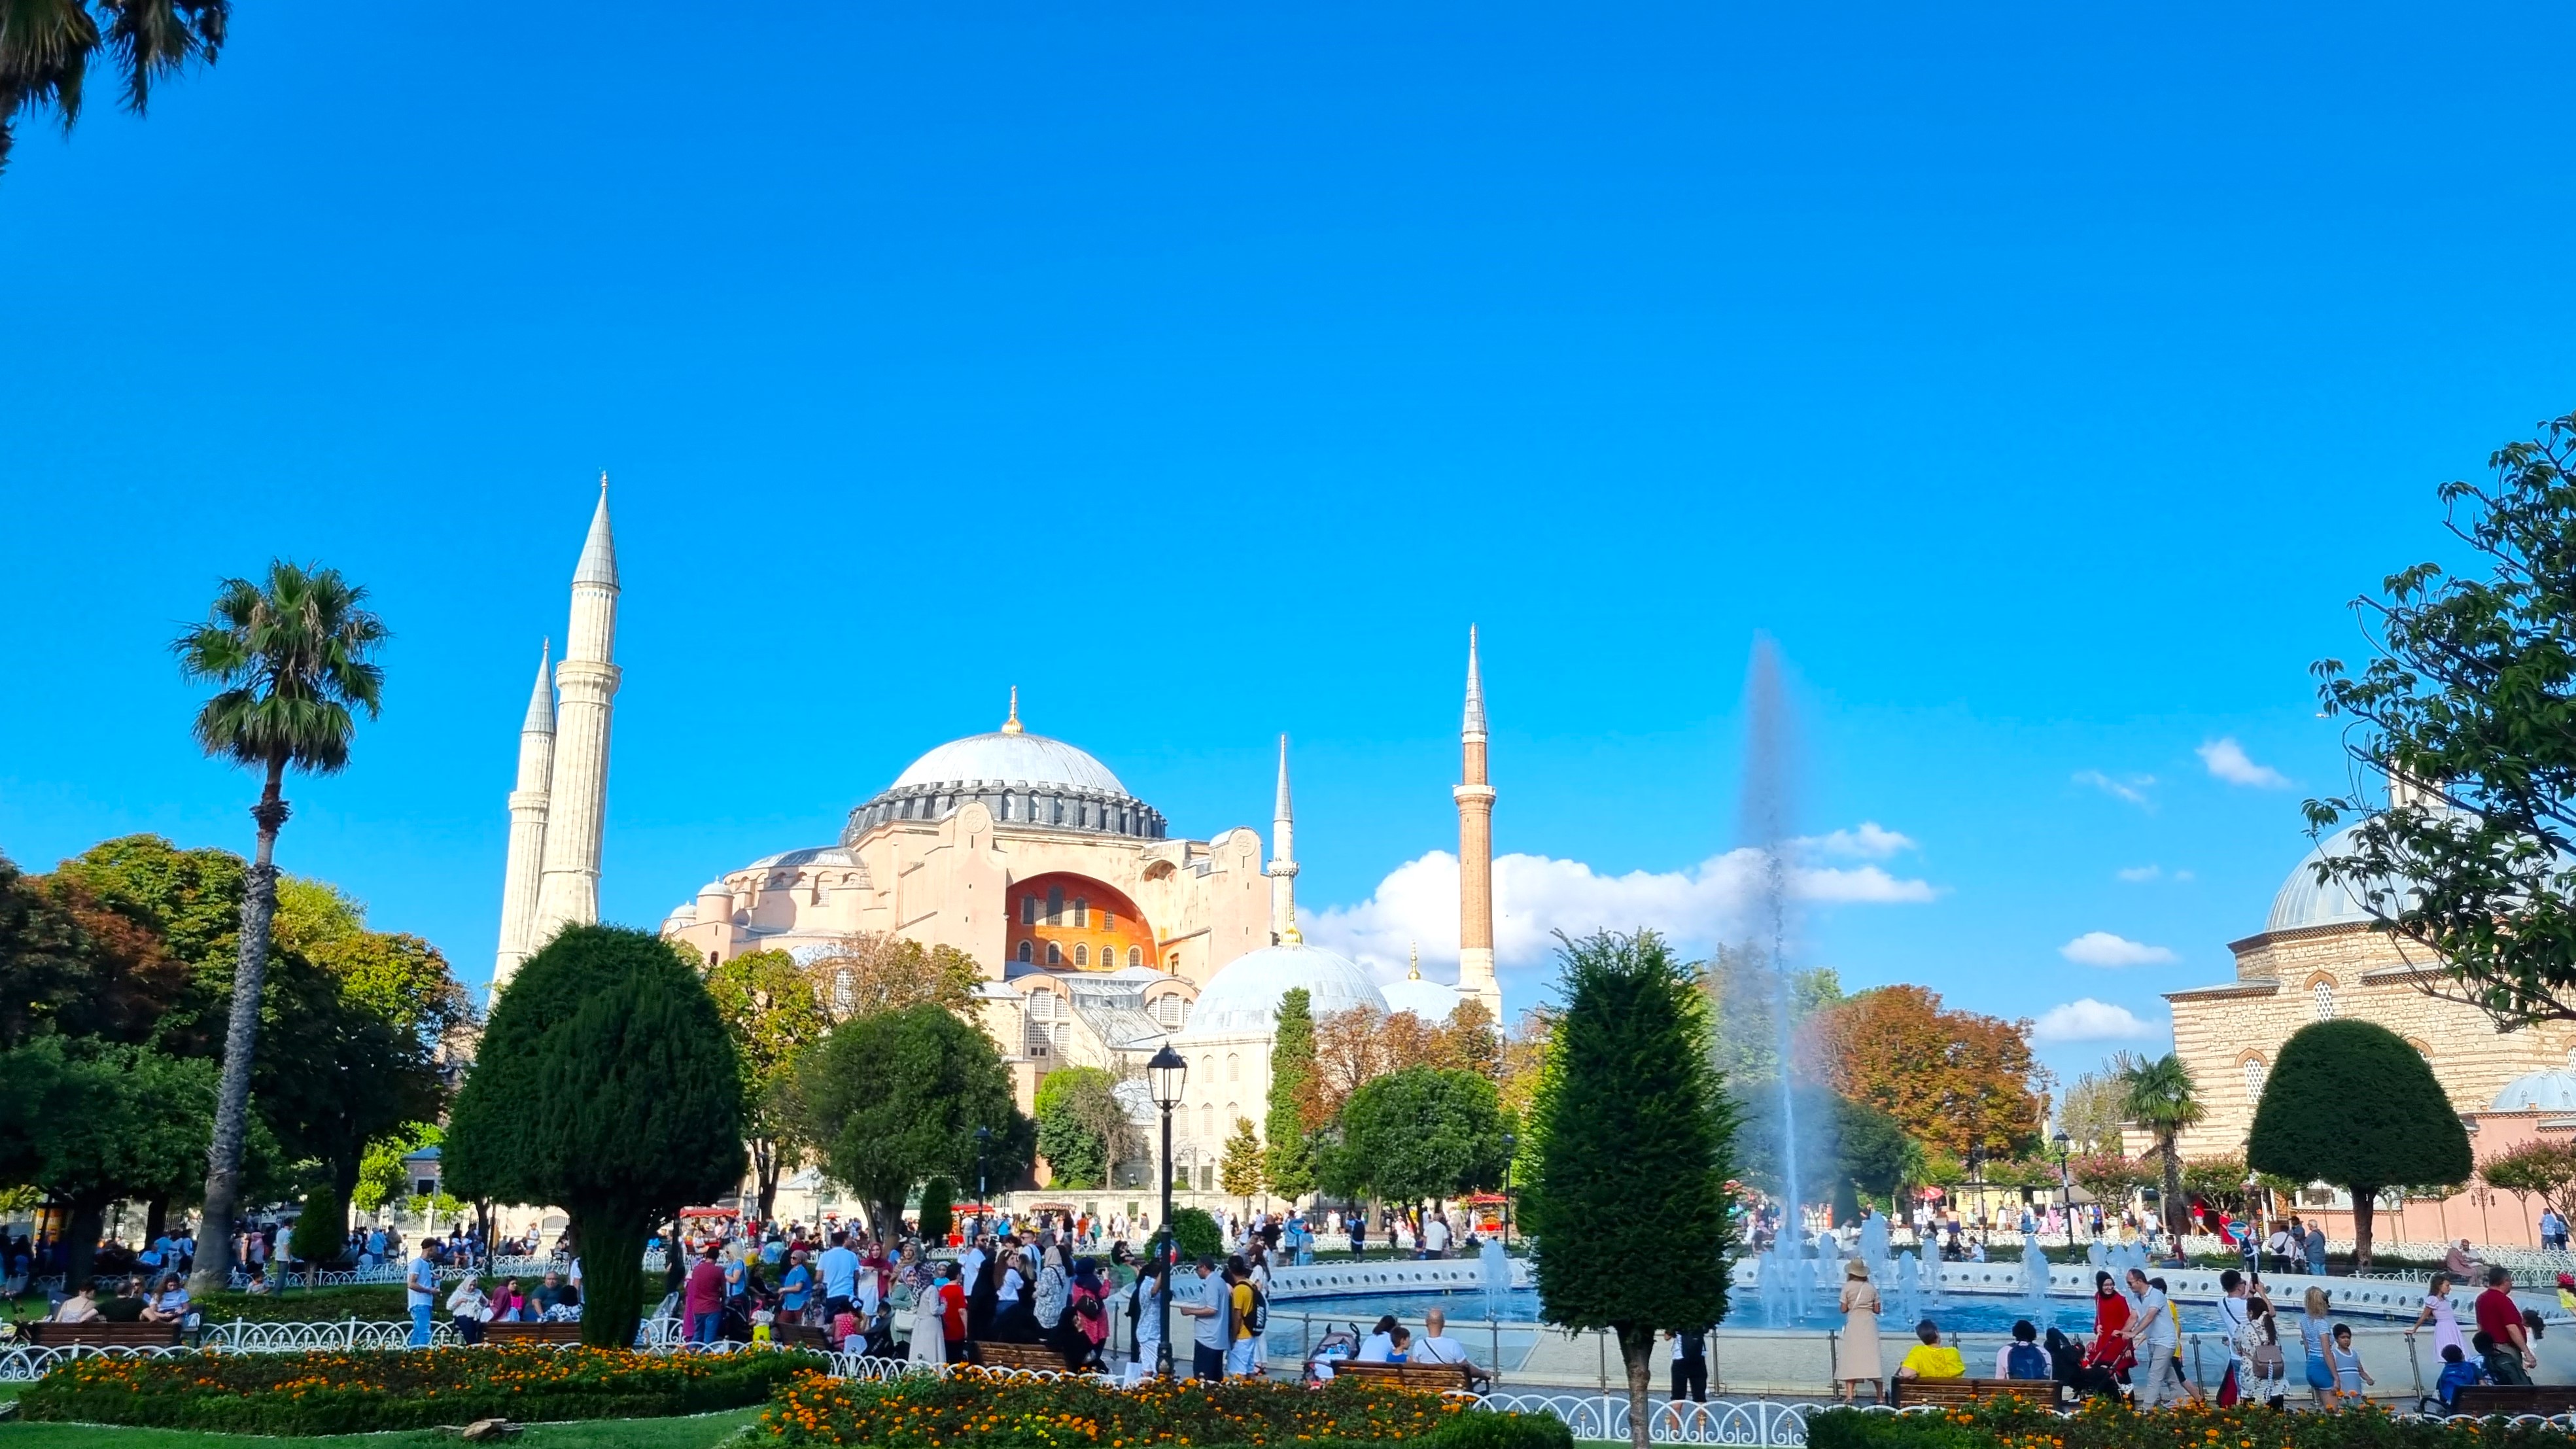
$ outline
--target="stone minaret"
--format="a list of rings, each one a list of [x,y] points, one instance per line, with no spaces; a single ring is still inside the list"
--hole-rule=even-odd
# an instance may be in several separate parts
[[[548,648],[543,650],[521,736],[516,785],[508,799],[511,823],[506,865],[498,952],[494,969],[492,993],[495,997],[529,953],[528,932],[537,908],[548,815],[556,724]]]
[[[607,498],[607,477],[602,473],[600,497],[573,581],[567,652],[555,669],[560,698],[539,897],[525,943],[532,954],[568,924],[587,924],[598,920],[597,884],[600,866],[612,704],[621,674],[612,661],[619,590]]]
[[[1287,736],[1283,734],[1279,742],[1279,764],[1274,816],[1274,857],[1266,867],[1271,883],[1272,944],[1277,944],[1296,939],[1294,908],[1294,879],[1299,869],[1293,857],[1293,828],[1287,748]]]
[[[1471,628],[1462,737],[1462,782],[1452,790],[1460,817],[1460,993],[1481,999],[1500,1025],[1502,1004],[1495,968],[1493,931],[1491,812],[1496,793],[1487,780],[1487,726],[1478,665],[1476,630]]]

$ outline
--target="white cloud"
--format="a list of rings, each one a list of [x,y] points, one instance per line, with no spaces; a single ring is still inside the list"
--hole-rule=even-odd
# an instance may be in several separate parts
[[[2212,776],[2233,785],[2266,789],[2287,788],[2292,782],[2281,772],[2252,760],[2238,741],[2231,737],[2223,737],[2201,745],[2197,751]]]
[[[2147,809],[2153,809],[2153,803],[2145,792],[2146,787],[2152,786],[2156,782],[2152,775],[2135,775],[2120,779],[2116,779],[2098,770],[2077,771],[2071,778],[2076,783],[2091,786],[2126,802]]]
[[[1904,834],[1886,829],[1871,821],[1864,821],[1855,828],[1835,830],[1824,836],[1802,838],[1797,844],[1809,851],[1822,855],[1876,860],[1889,858],[1899,853],[1917,848],[1917,842]]]
[[[2088,997],[2050,1008],[2035,1021],[2031,1038],[2038,1046],[2084,1042],[2137,1040],[2153,1036],[2159,1028],[2126,1008]]]
[[[1583,862],[1522,854],[1501,855],[1494,863],[1496,953],[1503,969],[1536,965],[1548,959],[1558,929],[1577,937],[1605,928],[1620,931],[1652,926],[1694,951],[1744,936],[1754,927],[1765,859],[1761,851],[1743,847],[1679,871],[1602,874]],[[1416,943],[1427,962],[1455,962],[1458,950],[1458,860],[1446,851],[1433,851],[1389,871],[1368,899],[1349,906],[1327,907],[1302,919],[1305,936],[1373,968],[1382,980],[1400,976]],[[1900,877],[1875,864],[1843,868],[1790,865],[1788,889],[1794,901],[1818,904],[1913,904],[1935,900],[1938,890],[1923,879]]]
[[[2163,872],[2160,866],[2151,863],[2147,865],[2120,869],[2115,872],[2116,878],[2121,881],[2131,883],[2143,883],[2156,881],[2163,877]]]
[[[2069,962],[2098,967],[2125,967],[2173,962],[2179,958],[2170,949],[2129,940],[2111,933],[2097,930],[2085,933],[2059,948],[2059,954]]]

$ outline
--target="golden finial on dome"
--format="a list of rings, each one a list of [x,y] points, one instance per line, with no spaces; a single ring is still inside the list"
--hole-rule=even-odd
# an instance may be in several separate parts
[[[1023,733],[1023,727],[1017,715],[1017,692],[1015,685],[1010,687],[1010,704],[1008,717],[1000,729],[1001,733],[1015,735]]]
[[[1410,966],[1407,980],[1420,981],[1418,943],[1409,941]]]
[[[1302,945],[1302,935],[1295,923],[1293,903],[1289,908],[1289,917],[1287,927],[1280,935],[1281,945]]]

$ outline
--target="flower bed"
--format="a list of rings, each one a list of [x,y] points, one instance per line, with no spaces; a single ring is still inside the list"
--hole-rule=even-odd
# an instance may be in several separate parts
[[[2066,1418],[2008,1397],[1937,1413],[1892,1415],[1840,1410],[1810,1414],[1807,1449],[2576,1449],[2576,1435],[2538,1422],[2401,1420],[2375,1408],[2334,1413],[2281,1412],[2258,1406],[2220,1410],[2193,1406],[2140,1413],[2106,1400],[2094,1400]]]
[[[197,1353],[154,1358],[88,1357],[56,1367],[19,1396],[20,1412],[28,1419],[287,1435],[363,1432],[459,1424],[494,1415],[529,1421],[695,1414],[759,1403],[792,1377],[822,1364],[816,1355],[771,1352],[724,1355],[645,1355],[623,1350],[486,1346],[405,1351],[244,1354]]]
[[[1126,1449],[1157,1445],[1220,1446],[1428,1440],[1438,1449],[1570,1449],[1571,1436],[1554,1418],[1469,1411],[1460,1400],[1340,1379],[1321,1389],[1257,1380],[1214,1385],[1157,1379],[1130,1390],[1082,1379],[1038,1380],[964,1369],[942,1379],[919,1377],[872,1384],[804,1376],[784,1386],[759,1427],[778,1442],[799,1445],[863,1445],[881,1449],[951,1449],[962,1444],[1025,1446],[1029,1449]]]

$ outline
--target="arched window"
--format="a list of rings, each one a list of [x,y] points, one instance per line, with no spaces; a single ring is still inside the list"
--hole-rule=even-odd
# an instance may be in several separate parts
[[[1089,962],[1089,955],[1087,945],[1077,944],[1074,949],[1074,965],[1079,966],[1087,966]]]
[[[1073,925],[1078,928],[1086,927],[1088,923],[1088,915],[1087,900],[1083,898],[1076,898],[1073,903],[1074,916]]]
[[[1132,946],[1128,949],[1127,964],[1130,968],[1140,967],[1142,963],[1141,956],[1141,951],[1139,947]]]
[[[1113,930],[1115,925],[1114,911],[1105,908],[1101,914],[1100,924],[1103,931]]]
[[[1153,1007],[1153,1016],[1158,1025],[1168,1028],[1177,1028],[1183,1023],[1185,1003],[1179,993],[1173,992],[1157,998]]]
[[[2265,1064],[2261,1058],[2249,1056],[2242,1064],[2243,1078],[2248,1099],[2259,1101],[2265,1078]]]
[[[1049,925],[1061,924],[1064,905],[1064,895],[1061,887],[1051,887],[1047,895],[1046,920]]]
[[[2332,1020],[2336,1013],[2333,989],[2327,981],[2319,980],[2311,987],[2315,1016],[2318,1021]]]
[[[1199,1071],[1201,1079],[1212,1083],[1215,1079],[1214,1070],[1214,1058],[1212,1054],[1202,1056],[1199,1063]]]
[[[1228,1082],[1239,1082],[1241,1078],[1241,1067],[1239,1054],[1228,1053],[1226,1058],[1227,1078]]]
[[[1212,1137],[1216,1134],[1214,1104],[1203,1104],[1200,1110],[1200,1131],[1202,1136]]]
[[[1021,920],[1023,924],[1035,925],[1038,915],[1038,899],[1033,895],[1021,897]]]
[[[1053,1017],[1055,997],[1052,992],[1042,990],[1032,993],[1029,999],[1029,1014],[1033,1019],[1044,1020]]]
[[[1060,945],[1054,942],[1047,943],[1046,964],[1053,966],[1062,965],[1062,955]]]
[[[708,965],[710,969],[720,964],[718,952],[710,950],[708,954]],[[2571,1052],[2571,1063],[2576,1063],[2576,1052]]]
[[[1026,964],[1033,963],[1033,943],[1028,940],[1023,940],[1018,944],[1016,958],[1019,963]]]

